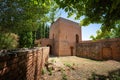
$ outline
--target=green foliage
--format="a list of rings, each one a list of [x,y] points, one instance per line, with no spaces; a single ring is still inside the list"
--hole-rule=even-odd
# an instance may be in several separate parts
[[[115,38],[120,38],[120,24],[117,24],[117,26],[109,31],[105,31],[103,32],[100,30],[97,31],[97,35],[95,36],[91,36],[90,38],[94,40],[102,39]]]
[[[66,75],[64,70],[62,69],[61,68],[62,76],[62,80],[68,80],[67,77],[67,75]]]
[[[62,80],[67,80],[67,75],[63,73],[62,76]]]
[[[70,68],[72,67],[72,65],[68,63],[64,63],[64,65]]]
[[[48,70],[49,71],[49,75],[52,75],[52,67],[49,67]]]
[[[107,1],[101,0],[55,0],[58,5],[67,12],[68,12],[69,16],[74,15],[72,14],[76,14],[76,17],[75,18],[77,19],[81,17],[82,16],[86,17],[81,21],[81,23],[84,27],[85,26],[91,23],[101,23],[102,25],[102,29],[101,27],[102,32],[106,31],[110,31],[112,28],[116,28],[115,27],[116,22],[120,20],[120,0],[105,0]]]
[[[49,29],[50,29],[48,25],[44,23],[43,23],[41,24],[40,24],[36,32],[36,39],[44,38],[48,38],[49,36]]]
[[[50,4],[51,6],[50,1],[36,0],[1,0],[0,3],[0,30],[6,32],[17,32],[19,31],[20,32],[28,30],[26,31],[32,31],[36,30],[39,22],[38,23],[38,19],[40,22],[42,19],[43,17],[44,19],[45,14],[47,14],[49,12]]]
[[[43,68],[42,71],[42,75],[46,74],[46,72],[47,72],[45,68]]]
[[[23,32],[19,34],[20,38],[19,39],[19,43],[20,47],[29,48],[33,46],[33,36],[32,32],[28,32],[27,31]]]
[[[0,49],[13,49],[17,47],[18,45],[18,41],[17,43],[18,39],[18,36],[16,34],[10,33],[1,33],[0,31]]]
[[[50,28],[47,24],[45,27],[45,38],[49,38],[49,32]]]
[[[52,23],[56,18],[55,14],[57,13],[58,5],[54,2],[56,1],[45,0],[47,1],[43,0],[0,0],[0,31],[3,33],[8,33],[10,32],[19,34],[20,38],[19,39],[19,43],[20,47],[32,47],[34,43],[34,40],[39,38],[48,38],[49,36],[49,28],[47,24],[47,22],[48,22]],[[7,39],[6,36],[5,38]],[[8,44],[7,46],[9,46]]]

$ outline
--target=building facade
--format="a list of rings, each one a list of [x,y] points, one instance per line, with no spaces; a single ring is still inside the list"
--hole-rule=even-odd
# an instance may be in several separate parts
[[[69,56],[76,55],[76,44],[80,42],[81,40],[82,42],[81,32],[81,28],[78,23],[65,19],[60,17],[60,18],[55,21],[57,22],[55,22],[51,25],[50,30],[49,39],[41,39],[37,41],[41,46],[49,46],[51,48],[50,53],[51,54],[58,56]]]
[[[82,41],[81,28],[78,23],[62,18],[59,18],[58,20],[51,25],[50,30],[49,39],[41,39],[36,41],[36,43],[40,45],[41,46],[49,46],[50,48],[50,54],[57,56],[77,56],[81,57],[94,59],[99,60],[107,60],[111,59],[118,60],[120,61],[120,38],[108,39],[93,41],[92,40],[88,41]]]

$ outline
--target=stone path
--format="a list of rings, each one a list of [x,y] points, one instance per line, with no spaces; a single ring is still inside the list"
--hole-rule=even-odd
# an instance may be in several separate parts
[[[74,56],[69,56],[65,57],[53,57],[49,58],[49,61],[47,62],[52,63],[52,73],[51,75],[47,74],[47,72],[42,76],[42,80],[88,80],[91,76],[94,72],[94,74],[108,76],[108,72],[111,72],[116,70],[120,70],[120,62],[115,61],[111,60],[105,61],[96,61],[88,59],[78,57]]]

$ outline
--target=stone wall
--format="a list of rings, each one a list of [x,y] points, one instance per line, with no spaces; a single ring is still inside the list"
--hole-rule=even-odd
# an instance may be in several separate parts
[[[40,80],[41,72],[42,68],[44,65],[45,61],[47,61],[49,53],[49,48],[47,47],[41,47],[43,48],[38,48],[27,50],[29,49],[25,50],[20,50],[4,53],[3,52],[0,56],[0,80]]]
[[[35,41],[35,45],[38,46],[46,47],[47,46],[51,45],[52,47],[53,43],[53,40],[51,39],[45,38],[41,38],[43,39],[39,39]]]
[[[83,41],[76,45],[77,49],[75,50],[77,51],[76,55],[82,57],[94,59],[99,60],[110,60],[108,59],[120,60],[120,38],[115,38],[117,39],[110,39],[95,41]]]

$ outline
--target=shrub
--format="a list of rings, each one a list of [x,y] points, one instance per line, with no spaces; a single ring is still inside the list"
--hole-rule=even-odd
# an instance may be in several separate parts
[[[13,33],[0,33],[0,49],[13,49],[17,47],[18,45],[18,35],[17,35]]]

